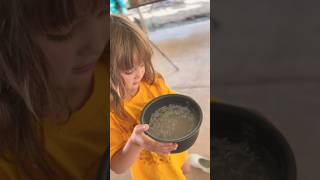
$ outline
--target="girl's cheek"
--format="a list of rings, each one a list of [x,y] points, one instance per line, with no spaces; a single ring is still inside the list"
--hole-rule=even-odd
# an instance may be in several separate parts
[[[145,74],[145,68],[143,68],[142,77],[140,78],[143,78]]]
[[[132,83],[133,77],[132,75],[125,75],[125,78],[124,79],[126,84],[129,85],[130,83],[131,81]]]

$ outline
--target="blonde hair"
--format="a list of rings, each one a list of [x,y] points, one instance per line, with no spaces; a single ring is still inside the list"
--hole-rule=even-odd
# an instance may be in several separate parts
[[[110,85],[110,99],[111,111],[122,117],[127,117],[123,107],[123,99],[126,95],[125,87],[125,83],[121,76],[120,72],[132,69],[136,60],[137,60],[145,64],[145,71],[144,78],[141,80],[153,85],[155,77],[155,72],[151,60],[153,52],[150,42],[145,33],[135,24],[131,22],[128,18],[118,15],[111,15],[110,18]]]
[[[65,110],[61,97],[48,77],[48,71],[45,62],[45,57],[39,46],[33,40],[30,35],[32,30],[36,29],[40,31],[45,31],[50,28],[60,28],[72,23],[77,16],[76,9],[79,3],[83,1],[88,8],[92,8],[92,12],[97,8],[99,0],[15,0],[1,1],[0,6],[0,157],[13,163],[23,170],[27,175],[32,176],[24,167],[26,162],[31,161],[37,164],[41,171],[52,177],[55,173],[53,169],[49,166],[45,153],[42,124],[43,117],[49,114],[55,115]],[[12,153],[13,157],[7,158],[6,152]]]

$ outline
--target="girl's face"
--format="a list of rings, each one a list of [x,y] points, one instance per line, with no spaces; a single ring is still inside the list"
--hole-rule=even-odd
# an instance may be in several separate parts
[[[121,76],[125,83],[126,93],[130,94],[128,95],[133,95],[138,91],[139,85],[144,76],[145,72],[145,67],[144,63],[139,63],[137,62],[132,69],[124,71],[121,71]]]
[[[83,12],[78,19],[75,20],[70,26],[59,29],[52,29],[47,32],[34,31],[32,34],[33,39],[43,52],[45,56],[49,74],[49,78],[54,80],[59,88],[75,89],[80,88],[87,84],[91,81],[94,67],[106,47],[107,42],[109,39],[109,17],[106,15],[105,6],[100,6],[96,12]]]

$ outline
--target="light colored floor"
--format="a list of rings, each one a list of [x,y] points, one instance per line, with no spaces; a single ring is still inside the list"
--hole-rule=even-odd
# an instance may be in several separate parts
[[[154,63],[156,68],[164,77],[169,86],[176,91],[182,94],[188,95],[195,99],[200,105],[203,111],[204,116],[198,139],[188,152],[193,153],[197,153],[210,158],[210,107],[209,109],[210,101],[210,20],[204,21],[177,27],[159,30],[151,33],[149,35],[152,41],[166,53],[180,69],[180,71],[176,71],[155,49]],[[210,179],[209,175],[197,169],[192,169],[191,173],[187,175],[187,180],[195,180],[197,179],[206,180]],[[129,180],[131,174],[127,173],[120,175],[116,175],[111,172],[111,180]]]
[[[168,0],[159,2],[140,7],[140,11],[145,19],[145,23],[148,27],[148,28],[153,30],[165,26],[176,26],[177,23],[181,23],[187,19],[188,19],[188,22],[195,17],[208,17],[210,13],[210,0]],[[132,18],[134,17],[139,18],[138,12],[136,8],[128,11],[128,16]]]

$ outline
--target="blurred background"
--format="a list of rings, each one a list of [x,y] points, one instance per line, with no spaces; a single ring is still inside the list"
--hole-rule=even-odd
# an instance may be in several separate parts
[[[308,0],[304,1],[277,0],[266,1],[244,0],[215,0],[213,5],[214,27],[212,50],[213,55],[212,70],[214,77],[212,89],[213,97],[227,103],[258,110],[276,126],[286,138],[291,146],[297,162],[298,180],[311,180],[320,179],[320,175],[318,171],[320,146],[320,125],[319,116],[320,100],[319,96],[320,88],[320,55],[319,51],[320,33],[320,20],[319,1]]]
[[[123,8],[117,11],[110,6],[111,13],[121,13],[127,16],[133,21],[139,24],[147,32],[150,39],[154,45],[154,53],[153,62],[157,71],[163,75],[167,83],[171,88],[179,93],[190,96],[201,106],[204,116],[202,126],[197,140],[193,146],[189,149],[189,153],[197,153],[210,159],[210,0],[159,0],[154,1],[142,0],[134,0],[132,1],[124,1]],[[187,180],[194,180],[199,179],[206,180],[210,180],[210,175],[205,173],[198,169],[193,168],[187,176]],[[117,175],[111,172],[111,180],[131,180],[129,172],[119,175]]]

